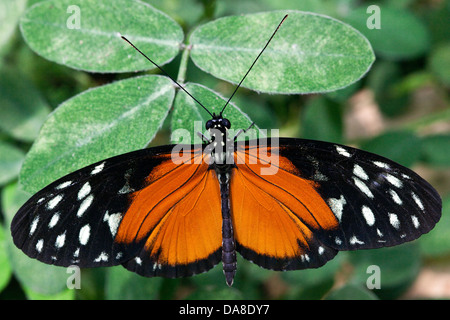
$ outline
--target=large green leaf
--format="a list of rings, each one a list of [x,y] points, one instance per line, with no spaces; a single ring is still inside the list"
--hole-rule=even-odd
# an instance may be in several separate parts
[[[346,21],[359,30],[369,39],[376,53],[388,58],[397,59],[407,59],[414,58],[424,53],[429,48],[429,35],[425,26],[422,21],[406,10],[385,6],[381,6],[379,15],[380,23],[380,28],[369,29],[367,26],[368,20],[370,21],[372,15],[377,13],[367,13],[367,7],[365,6],[351,11]]]
[[[306,93],[330,91],[345,87],[358,80],[367,72],[375,58],[370,44],[364,36],[350,26],[332,18],[318,14],[286,10],[221,18],[201,26],[194,31],[189,40],[192,46],[191,57],[198,67],[217,77],[237,84],[247,71],[285,14],[289,15],[242,85],[253,90],[274,93]]]
[[[33,141],[37,136],[40,128],[45,119],[50,112],[50,108],[34,85],[23,75],[17,73],[17,70],[7,69],[0,70],[0,98],[1,114],[0,129],[13,137],[25,141]]]
[[[165,119],[172,104],[174,93],[174,88],[172,82],[169,78],[160,76],[143,76],[120,81],[84,92],[66,101],[54,111],[43,125],[38,138],[33,145],[25,160],[20,176],[20,180],[26,191],[34,192],[60,177],[82,167],[109,157],[145,147],[153,138]]]
[[[444,257],[449,255],[450,251],[450,234],[448,231],[450,228],[450,195],[446,195],[448,196],[443,197],[442,204],[442,216],[439,222],[436,226],[431,232],[424,235],[420,238],[419,243],[421,248],[424,255],[428,256],[437,257],[441,256]]]
[[[5,142],[0,141],[0,186],[4,184],[17,177],[19,173],[25,154],[21,150],[16,147]]]
[[[4,227],[0,223],[0,292],[5,288],[9,281],[11,277],[12,272],[11,271],[11,267],[6,251],[6,233]]]
[[[422,160],[429,164],[436,166],[443,166],[450,167],[450,156],[449,152],[450,148],[450,134],[441,134],[439,135],[432,135],[422,138]]]
[[[362,250],[350,252],[349,257],[353,267],[353,282],[363,285],[374,284],[372,276],[379,277],[379,282],[377,281],[380,287],[374,290],[380,298],[387,298],[391,299],[396,298],[406,290],[410,286],[417,276],[419,272],[421,264],[419,247],[414,243],[408,243],[400,246],[391,247],[372,250]],[[371,269],[374,267],[378,269]]]
[[[204,109],[183,91],[179,91],[176,97],[172,117],[172,141],[176,143],[202,143],[197,133],[200,132],[206,135],[205,128],[205,122],[212,118]],[[185,89],[207,108],[209,112],[219,114],[227,100],[215,92],[199,84],[190,83],[185,86]],[[250,126],[252,122],[248,116],[244,113],[233,103],[229,103],[222,115],[231,122],[230,136],[242,129],[246,129]],[[255,138],[258,133],[258,128],[255,124],[246,134],[242,133],[239,137],[239,139],[247,137],[250,138]]]
[[[8,48],[10,47],[6,45],[16,29],[18,21],[20,17],[26,6],[26,0],[7,0],[5,1],[0,1],[0,56],[4,54]]]
[[[124,35],[157,63],[161,65],[173,59],[179,51],[179,47],[183,39],[183,33],[181,27],[165,14],[142,2],[134,0],[117,0],[113,1],[101,0],[94,1],[86,0],[52,0],[38,3],[30,8],[21,19],[20,25],[24,39],[33,50],[47,59],[73,68],[96,72],[123,72],[155,68],[122,39],[119,35]]]
[[[306,104],[301,117],[301,128],[302,138],[309,139],[319,140],[338,143],[342,143],[343,137],[343,132],[342,109],[339,104],[329,100],[322,96],[319,96],[312,99]]]
[[[367,289],[361,286],[353,284],[347,284],[332,291],[324,298],[327,300],[378,300],[378,297],[373,293]]]
[[[106,278],[105,291],[106,299],[118,300],[132,300],[155,299],[159,298],[159,292],[164,278],[145,278],[129,271],[120,266],[109,269]]]
[[[445,86],[450,86],[450,42],[447,42],[434,49],[429,58],[429,66],[431,70],[439,79]]]

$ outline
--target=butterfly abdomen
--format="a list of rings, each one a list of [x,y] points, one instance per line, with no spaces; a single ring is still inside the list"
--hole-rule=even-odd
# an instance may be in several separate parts
[[[219,172],[216,168],[216,172],[220,185],[222,220],[222,257],[223,269],[227,284],[231,287],[237,269],[236,254],[234,236],[230,206],[230,177],[231,165],[228,170],[224,172]]]

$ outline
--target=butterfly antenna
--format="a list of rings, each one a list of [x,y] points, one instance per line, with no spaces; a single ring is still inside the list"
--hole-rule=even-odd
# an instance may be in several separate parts
[[[174,79],[163,69],[145,54],[140,50],[130,41],[125,37],[121,35],[121,38],[127,42],[137,51],[149,61],[159,69],[162,73],[168,77],[181,89],[187,94],[205,110],[213,118],[213,114],[201,103],[192,95],[181,85]]]
[[[220,113],[221,116],[223,112],[229,103],[232,98],[235,94],[249,73],[255,64],[267,47],[277,32],[281,25],[289,15],[286,14],[277,27],[269,39],[266,44],[256,58],[250,67],[247,72],[239,83],[230,97],[222,109]]]

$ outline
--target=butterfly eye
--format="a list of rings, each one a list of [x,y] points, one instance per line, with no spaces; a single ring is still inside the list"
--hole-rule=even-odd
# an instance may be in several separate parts
[[[207,130],[211,129],[213,126],[213,121],[211,120],[209,120],[207,121],[205,126]]]
[[[230,121],[229,120],[224,118],[223,120],[222,118],[222,125],[228,129],[230,129],[231,125]]]

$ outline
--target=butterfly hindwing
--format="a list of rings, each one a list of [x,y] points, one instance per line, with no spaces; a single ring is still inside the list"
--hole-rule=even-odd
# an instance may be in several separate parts
[[[275,270],[293,270],[320,267],[336,255],[338,251],[321,243],[316,236],[316,231],[337,227],[337,220],[328,207],[322,200],[315,190],[313,182],[291,173],[288,162],[278,155],[273,172],[262,157],[255,161],[257,156],[254,152],[267,148],[272,157],[279,151],[277,147],[266,146],[260,143],[257,147],[236,151],[236,168],[232,175],[230,196],[237,249],[243,257],[262,267]]]

